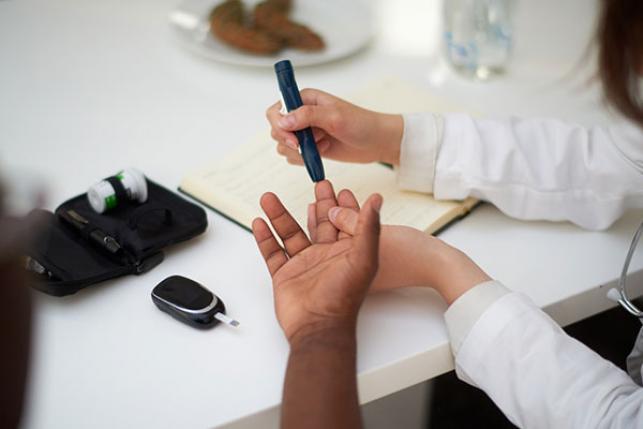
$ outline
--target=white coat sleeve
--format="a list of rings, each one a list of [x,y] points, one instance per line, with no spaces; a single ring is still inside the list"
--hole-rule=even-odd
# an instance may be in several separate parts
[[[566,334],[561,328],[524,295],[509,291],[497,282],[489,282],[470,290],[453,303],[445,315],[449,335],[458,339],[452,346],[455,356],[456,371],[459,378],[482,389],[515,425],[525,428],[624,428],[643,427],[643,389],[637,385],[621,370]],[[480,314],[475,319],[471,320],[470,314]]]
[[[423,192],[432,192],[437,199],[462,199],[471,196],[490,202],[511,217],[529,220],[568,220],[588,229],[603,229],[608,227],[629,208],[643,207],[643,131],[627,123],[617,127],[596,127],[588,128],[551,119],[502,119],[496,120],[474,119],[464,114],[433,115],[429,114],[404,115],[405,127],[401,147],[398,183],[401,188]]]

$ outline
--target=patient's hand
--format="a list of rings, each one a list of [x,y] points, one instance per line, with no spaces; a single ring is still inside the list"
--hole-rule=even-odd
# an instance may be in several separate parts
[[[380,228],[378,211],[382,203],[381,195],[372,195],[360,212],[354,211],[355,219],[350,234],[339,235],[337,229],[327,218],[328,210],[338,204],[330,182],[322,181],[315,186],[317,215],[315,224],[316,240],[312,243],[275,195],[267,192],[261,199],[261,205],[277,234],[283,242],[283,249],[263,219],[256,219],[253,223],[253,233],[273,280],[276,315],[291,345],[297,339],[317,331],[345,327],[353,331],[359,308],[377,270],[377,256]]]

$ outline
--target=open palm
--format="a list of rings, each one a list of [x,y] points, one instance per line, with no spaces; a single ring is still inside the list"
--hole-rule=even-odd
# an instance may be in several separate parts
[[[324,181],[316,184],[315,221],[315,239],[312,243],[301,228],[274,194],[268,193],[261,198],[261,205],[277,234],[283,242],[283,249],[279,244],[264,220],[256,219],[253,223],[253,233],[273,279],[276,314],[287,338],[291,339],[297,332],[336,322],[354,321],[362,301],[377,270],[379,230],[379,218],[378,211],[381,204],[381,196],[372,196],[360,212],[356,235],[340,234],[328,219],[328,210],[338,204],[330,182]]]

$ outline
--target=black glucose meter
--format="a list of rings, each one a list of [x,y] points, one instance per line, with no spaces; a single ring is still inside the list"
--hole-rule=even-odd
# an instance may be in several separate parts
[[[181,276],[175,275],[165,279],[154,288],[151,294],[152,300],[159,309],[169,314],[176,319],[193,327],[203,329],[210,328],[221,322],[234,327],[238,326],[239,322],[225,315],[225,305],[221,299],[197,282]]]

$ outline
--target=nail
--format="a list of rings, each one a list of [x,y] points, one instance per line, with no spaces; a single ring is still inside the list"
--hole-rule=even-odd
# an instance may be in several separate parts
[[[288,129],[294,126],[295,122],[295,118],[291,115],[286,115],[279,119],[278,123],[282,128],[286,128]]]
[[[286,139],[285,141],[285,145],[291,149],[296,150],[298,150],[298,145],[294,140],[290,139]]]
[[[341,207],[338,207],[337,206],[330,208],[330,209],[328,213],[329,219],[334,223],[340,211],[342,210]]]

